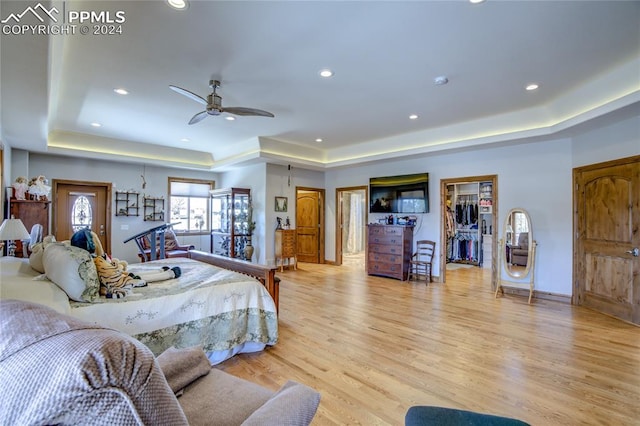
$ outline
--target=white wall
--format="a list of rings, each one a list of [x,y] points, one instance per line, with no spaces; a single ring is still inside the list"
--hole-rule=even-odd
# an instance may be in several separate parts
[[[573,167],[577,167],[622,158],[640,155],[640,116],[636,116],[611,125],[606,126],[586,133],[581,134],[573,138],[572,152],[573,158]]]
[[[140,198],[144,194],[151,196],[165,198],[165,208],[168,208],[168,177],[180,177],[210,180],[217,180],[217,175],[213,173],[139,165],[127,163],[120,163],[32,153],[28,157],[28,171],[19,170],[25,165],[13,163],[13,171],[15,175],[26,174],[30,176],[43,174],[51,181],[55,179],[62,179],[113,183],[113,197],[116,191],[132,189],[140,192]],[[124,240],[147,229],[158,226],[159,222],[144,222],[142,212],[136,217],[119,216],[111,215],[111,251],[113,256],[133,263],[139,262],[136,244],[132,241],[125,244]],[[201,237],[185,237],[179,236],[180,243],[194,244],[198,248],[209,252],[209,235]],[[146,188],[142,189],[142,174],[145,174]],[[21,154],[26,151],[13,150],[15,159],[16,152]],[[115,211],[115,205],[112,203],[112,210]]]
[[[277,217],[281,217],[284,221],[288,216],[293,229],[296,225],[295,203],[296,205],[296,187],[325,188],[325,177],[324,172],[306,170],[293,167],[289,171],[288,166],[269,164],[266,170],[266,208],[265,212],[266,230],[265,246],[266,256],[266,260],[265,264],[271,266],[275,265],[275,247],[274,245],[275,231],[277,224]],[[275,212],[275,196],[288,197],[288,212]],[[333,195],[327,194],[328,197]]]
[[[506,147],[488,148],[466,152],[442,154],[327,172],[327,193],[332,195],[337,187],[367,185],[370,177],[429,172],[430,213],[418,214],[418,222],[414,231],[414,240],[425,239],[436,241],[438,252],[442,246],[440,239],[441,216],[440,207],[440,181],[444,179],[497,174],[499,203],[498,224],[500,229],[506,214],[510,208],[519,207],[526,209],[531,215],[534,236],[540,246],[536,271],[536,286],[538,290],[564,294],[571,294],[572,249],[571,244],[571,142],[565,139]],[[327,259],[335,259],[335,198],[328,195],[327,222]],[[369,222],[375,222],[380,215],[370,215]],[[433,274],[439,275],[439,267],[436,263]]]

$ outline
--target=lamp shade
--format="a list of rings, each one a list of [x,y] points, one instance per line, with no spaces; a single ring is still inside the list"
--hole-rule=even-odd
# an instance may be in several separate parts
[[[10,219],[5,219],[0,227],[0,241],[15,240],[26,240],[30,239],[30,235],[23,223],[20,219],[17,219],[12,216]]]

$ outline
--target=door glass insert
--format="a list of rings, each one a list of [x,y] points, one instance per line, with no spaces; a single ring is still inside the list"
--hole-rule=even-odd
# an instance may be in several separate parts
[[[91,227],[92,223],[92,208],[90,203],[87,197],[83,195],[79,195],[75,200],[73,204],[71,215],[72,227],[74,233],[82,228]]]

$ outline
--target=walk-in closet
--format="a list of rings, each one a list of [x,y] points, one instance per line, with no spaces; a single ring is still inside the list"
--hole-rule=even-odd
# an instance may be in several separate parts
[[[446,247],[446,262],[466,264],[491,268],[494,224],[492,217],[493,213],[493,181],[472,181],[448,184],[446,188],[446,210],[445,225]]]

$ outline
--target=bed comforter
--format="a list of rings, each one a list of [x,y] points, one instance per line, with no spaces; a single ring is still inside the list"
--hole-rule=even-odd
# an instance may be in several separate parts
[[[106,299],[102,297],[94,303],[82,303],[70,301],[59,293],[65,294],[55,284],[46,280],[36,281],[38,274],[29,267],[27,260],[3,258],[0,285],[0,297],[32,301],[47,305],[61,312],[92,323],[122,331],[141,341],[157,355],[172,346],[180,348],[201,345],[215,364],[239,352],[251,352],[261,350],[267,345],[274,345],[279,337],[275,303],[263,285],[253,278],[208,264],[185,258],[164,259],[130,266],[131,272],[157,271],[163,266],[180,266],[183,275],[176,279],[152,283],[146,287],[136,288],[125,299]]]

